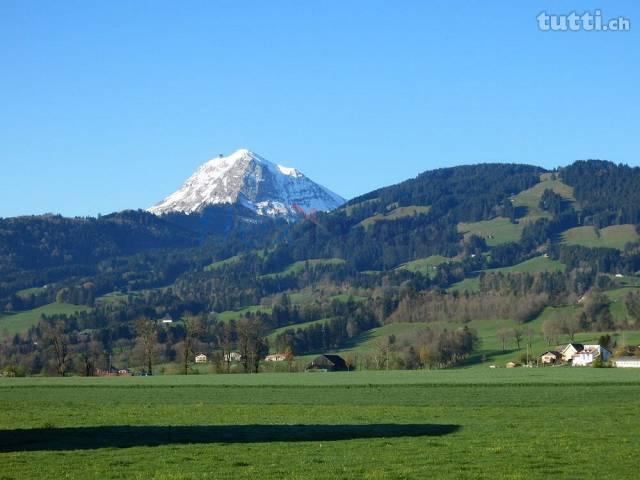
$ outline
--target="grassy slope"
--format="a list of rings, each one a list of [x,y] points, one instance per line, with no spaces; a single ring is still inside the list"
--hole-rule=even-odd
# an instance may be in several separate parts
[[[640,240],[640,237],[637,232],[634,225],[615,225],[598,230],[591,226],[576,227],[567,231],[563,234],[563,243],[571,245],[580,245],[591,248],[600,247],[616,248],[622,251],[628,242],[634,242]]]
[[[637,466],[637,446],[640,441],[640,386],[637,372],[625,370],[564,369],[540,369],[391,372],[358,372],[346,374],[293,374],[95,379],[0,379],[0,443],[3,478],[142,478],[187,479],[218,478],[249,479],[410,479],[417,478],[462,479],[491,478],[529,479],[574,478],[577,471],[582,479],[602,478],[603,467],[608,478],[632,478]],[[584,398],[614,398],[615,410]]]
[[[458,232],[468,235],[473,234],[485,239],[487,245],[492,246],[520,240],[523,228],[522,224],[514,224],[507,218],[497,217],[491,220],[469,223],[462,223],[458,224]]]
[[[16,292],[16,295],[22,298],[27,298],[28,296],[37,294],[46,291],[46,287],[32,287],[34,288],[29,288],[21,290]]]
[[[542,174],[540,183],[529,189],[521,192],[513,197],[513,205],[523,211],[524,215],[519,220],[517,224],[510,223],[509,219],[498,217],[491,220],[472,223],[460,223],[457,228],[461,233],[477,235],[485,239],[488,245],[493,246],[519,240],[525,224],[541,218],[549,218],[549,213],[539,209],[539,203],[542,195],[546,189],[550,189],[559,194],[574,205],[574,208],[579,209],[574,197],[572,188],[558,180],[551,180],[550,174]]]
[[[537,273],[546,272],[565,271],[566,266],[562,263],[543,256],[538,256],[512,266],[484,270],[488,273]]]
[[[434,275],[437,270],[437,266],[447,262],[451,260],[451,259],[439,255],[436,255],[425,258],[419,259],[402,264],[396,269],[403,269],[408,270],[412,272],[418,272],[427,275]]]
[[[384,214],[378,214],[365,219],[358,224],[366,228],[367,228],[379,221],[390,221],[399,219],[405,217],[428,213],[431,207],[429,206],[421,206],[411,205],[413,206],[397,207]]]
[[[265,307],[258,305],[253,306],[249,306],[235,311],[227,311],[216,314],[219,321],[226,322],[232,320],[236,320],[242,317],[247,313],[251,313],[262,312],[271,313],[271,307]]]
[[[293,329],[294,331],[300,328],[306,328],[317,324],[321,324],[325,323],[331,319],[328,318],[327,318],[301,323],[278,328],[271,331],[267,337],[267,339],[271,347],[272,353],[276,353],[273,347],[275,339],[278,335],[289,329]]]
[[[303,261],[297,261],[290,265],[284,270],[280,272],[263,275],[262,274],[261,278],[273,278],[279,276],[284,276],[293,274],[297,274],[303,271],[308,264],[310,268],[311,267],[322,265],[340,265],[345,263],[344,259],[334,258],[329,259],[314,259]]]
[[[26,332],[31,327],[37,324],[42,315],[66,314],[68,315],[77,312],[86,311],[90,309],[85,306],[74,305],[62,303],[53,303],[35,309],[18,313],[0,315],[0,332],[7,331],[11,334]]]
[[[488,273],[490,272],[495,273],[500,272],[505,273],[539,273],[547,271],[551,272],[558,271],[564,271],[566,266],[560,262],[542,256],[538,256],[515,265],[507,267],[483,270]],[[451,286],[448,291],[457,291],[462,292],[464,291],[475,292],[479,291],[479,281],[477,277],[470,277]]]
[[[207,271],[213,271],[223,267],[223,266],[232,264],[237,262],[240,258],[241,257],[237,255],[231,257],[224,260],[218,261],[211,264],[207,266],[204,270]]]
[[[524,223],[534,221],[540,218],[550,218],[550,214],[539,208],[539,203],[543,193],[546,189],[550,189],[564,198],[573,204],[574,208],[578,209],[573,193],[573,188],[565,184],[559,180],[551,180],[551,174],[543,174],[541,177],[541,182],[529,189],[519,193],[513,199],[513,207],[526,209],[526,215],[519,220]]]

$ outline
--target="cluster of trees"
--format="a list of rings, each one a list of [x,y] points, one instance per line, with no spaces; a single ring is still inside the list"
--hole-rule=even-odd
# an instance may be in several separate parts
[[[297,328],[293,326],[278,334],[273,341],[277,350],[282,351],[289,349],[296,355],[301,355],[316,352],[321,352],[346,346],[348,342],[361,333],[376,327],[380,325],[374,312],[366,305],[352,303],[352,310],[323,321],[319,321],[309,326]]]
[[[485,320],[499,318],[513,318],[521,322],[525,322],[537,316],[549,302],[549,296],[545,293],[536,294],[532,293],[521,295],[492,293],[451,295],[434,291],[428,291],[412,296],[407,296],[401,299],[397,308],[389,318],[389,322],[468,322],[474,320]]]
[[[458,329],[422,329],[409,336],[398,336],[392,335],[382,338],[375,343],[372,352],[360,355],[356,358],[355,365],[358,368],[375,369],[379,370],[392,369],[449,368],[465,362],[479,346],[479,341],[476,331],[466,326]]]
[[[590,160],[586,161],[578,161],[560,170],[560,174],[563,181],[574,188],[574,197],[579,201],[582,208],[580,213],[581,223],[595,226],[600,228],[616,224],[640,224],[640,168],[617,164],[607,161]]]

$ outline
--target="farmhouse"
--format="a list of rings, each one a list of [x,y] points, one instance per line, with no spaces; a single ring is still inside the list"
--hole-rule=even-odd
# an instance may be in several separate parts
[[[224,356],[224,361],[227,362],[238,362],[242,360],[242,355],[238,352],[231,352],[229,353],[225,353]]]
[[[306,371],[347,371],[348,369],[347,365],[344,359],[337,355],[325,354],[327,355],[321,355],[317,357],[310,363],[306,366]]]
[[[201,353],[195,356],[195,363],[200,364],[207,363],[207,359],[208,360],[206,355],[202,353]]]
[[[574,355],[584,350],[584,345],[577,343],[569,343],[565,348],[561,350],[562,360],[566,362],[570,362],[573,359]]]
[[[277,353],[273,354],[270,354],[265,357],[265,361],[270,362],[277,362],[284,361],[287,359],[287,355],[283,353]]]
[[[540,364],[547,365],[559,363],[562,359],[562,354],[557,351],[548,351],[540,355]]]
[[[640,368],[640,357],[634,356],[628,356],[626,357],[621,357],[616,359],[614,363],[616,367],[621,368]]]
[[[587,366],[592,364],[595,359],[599,358],[603,361],[607,361],[612,354],[605,348],[599,345],[584,345],[583,350],[574,355],[572,359],[572,366]]]

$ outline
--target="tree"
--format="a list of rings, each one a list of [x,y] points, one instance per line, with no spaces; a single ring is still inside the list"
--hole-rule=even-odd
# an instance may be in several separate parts
[[[69,339],[64,330],[64,322],[60,320],[54,324],[44,323],[44,337],[53,348],[56,364],[57,373],[64,378],[65,375],[68,361],[69,351]]]
[[[183,371],[184,375],[188,375],[191,355],[193,355],[193,345],[201,333],[202,327],[201,318],[194,316],[190,313],[186,313],[183,320],[185,333],[183,349]]]
[[[506,342],[508,338],[509,338],[511,334],[509,330],[507,329],[502,329],[498,330],[497,335],[501,342],[502,347],[502,351],[505,352],[506,348]]]
[[[284,353],[285,359],[288,365],[288,371],[291,372],[294,359],[294,356],[293,351],[290,346],[287,346],[284,351]]]
[[[611,351],[614,346],[614,342],[612,338],[609,334],[601,335],[598,341],[598,344],[604,348]]]
[[[564,319],[562,323],[562,328],[563,332],[569,336],[570,341],[573,341],[576,333],[579,331],[580,325],[580,318],[579,314],[569,318]]]
[[[542,332],[546,341],[550,345],[557,343],[557,338],[559,333],[561,333],[561,327],[556,319],[549,319],[544,321],[542,325]]]
[[[155,322],[145,316],[140,316],[136,322],[136,330],[138,337],[142,343],[143,349],[144,363],[146,363],[147,369],[147,373],[151,375],[152,373],[152,369],[157,336],[157,330]]]
[[[235,323],[233,322],[218,323],[216,336],[219,344],[222,349],[222,359],[225,365],[226,373],[230,373],[231,363],[232,363],[231,354],[233,346],[234,329]]]
[[[519,351],[521,343],[523,339],[523,334],[522,330],[518,329],[513,329],[512,332],[512,336],[517,345],[517,348]]]
[[[265,327],[260,319],[252,316],[237,321],[237,330],[239,351],[242,356],[242,364],[245,373],[258,373],[260,359],[268,352],[268,347],[265,336]]]
[[[640,292],[629,292],[625,298],[625,303],[628,312],[630,316],[634,319],[636,323],[640,321]]]

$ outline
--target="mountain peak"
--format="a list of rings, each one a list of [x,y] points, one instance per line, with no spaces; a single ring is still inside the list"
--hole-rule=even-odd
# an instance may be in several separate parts
[[[300,209],[307,211],[315,210],[326,211],[334,209],[344,203],[343,198],[312,181],[296,169],[276,164],[243,147],[227,156],[221,155],[206,162],[183,184],[181,188],[159,203],[150,208],[150,212],[158,215],[175,212],[192,213],[200,211],[209,205],[222,204],[240,204],[261,215],[276,217],[294,217]]]

